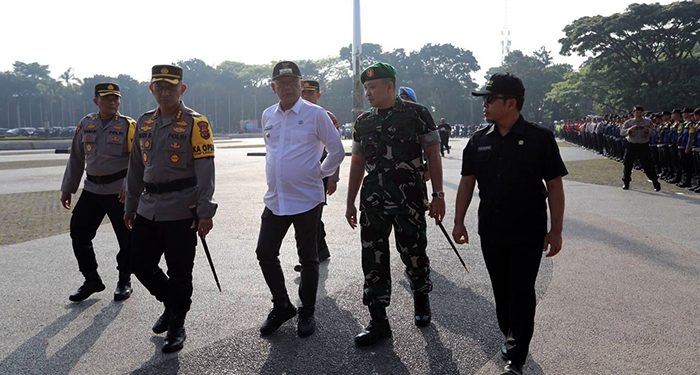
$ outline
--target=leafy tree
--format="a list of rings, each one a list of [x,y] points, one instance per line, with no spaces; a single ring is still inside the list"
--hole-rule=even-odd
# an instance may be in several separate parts
[[[591,70],[603,73],[597,77],[601,87],[608,85],[615,87],[608,96],[599,99],[614,104],[615,110],[628,110],[633,104],[644,104],[661,109],[697,103],[699,98],[697,88],[700,84],[700,54],[698,50],[700,23],[700,0],[675,2],[667,5],[653,4],[631,4],[625,12],[606,16],[596,16],[579,18],[564,28],[565,37],[560,40],[562,54],[568,55],[574,53],[589,57],[587,64]]]

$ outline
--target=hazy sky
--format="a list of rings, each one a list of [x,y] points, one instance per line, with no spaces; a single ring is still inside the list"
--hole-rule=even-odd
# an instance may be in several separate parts
[[[126,74],[140,80],[148,80],[152,65],[197,57],[214,66],[226,60],[248,63],[265,63],[282,60],[311,59],[337,55],[340,48],[352,43],[352,0],[245,1],[181,0],[160,1],[138,0],[105,1],[85,0],[65,1],[13,0],[2,3],[2,19],[0,25],[0,71],[11,70],[13,61],[36,62],[49,65],[52,76],[57,77],[71,66],[78,77]],[[578,67],[582,58],[558,56],[563,27],[579,17],[622,12],[633,1],[625,0],[589,0],[585,1],[543,0],[509,0],[506,14],[503,0],[429,0],[363,0],[361,6],[363,43],[379,43],[386,50],[398,49],[415,50],[428,43],[439,44],[449,43],[473,52],[482,69],[475,77],[481,83],[487,69],[500,64],[501,34],[506,18],[511,34],[512,50],[518,49],[528,54],[542,46],[547,47],[555,57],[555,62],[568,62]]]

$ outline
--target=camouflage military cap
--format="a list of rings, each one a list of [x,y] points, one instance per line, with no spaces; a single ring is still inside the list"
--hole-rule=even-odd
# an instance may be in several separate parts
[[[396,70],[392,65],[385,63],[380,62],[376,62],[365,69],[361,74],[361,82],[364,83],[367,81],[384,78],[389,78],[395,80],[396,74]]]

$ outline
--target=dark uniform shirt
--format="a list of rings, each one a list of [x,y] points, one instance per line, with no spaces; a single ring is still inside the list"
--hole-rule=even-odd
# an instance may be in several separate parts
[[[474,175],[478,184],[480,201],[478,213],[479,221],[479,234],[491,240],[513,243],[542,240],[547,232],[547,191],[544,182],[568,174],[552,132],[537,125],[527,122],[521,116],[510,131],[502,137],[494,125],[477,131],[469,141],[463,152],[462,176]]]
[[[431,145],[439,143],[439,138],[433,119],[426,107],[418,104],[397,99],[393,107],[388,110],[373,109],[360,115],[353,126],[353,153],[365,155],[365,167],[367,174],[363,180],[360,201],[360,210],[369,210],[382,211],[389,214],[424,212],[428,206],[423,175],[422,149]]]

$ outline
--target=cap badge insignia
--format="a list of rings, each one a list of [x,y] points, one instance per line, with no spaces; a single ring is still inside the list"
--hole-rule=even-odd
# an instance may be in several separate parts
[[[164,67],[159,71],[163,74],[167,74],[169,73],[169,69],[165,67]]]
[[[366,73],[367,77],[371,77],[370,78],[374,76],[374,71],[371,67],[370,69],[368,69]]]
[[[114,90],[114,86],[111,84],[110,83],[107,87],[108,90]]]

